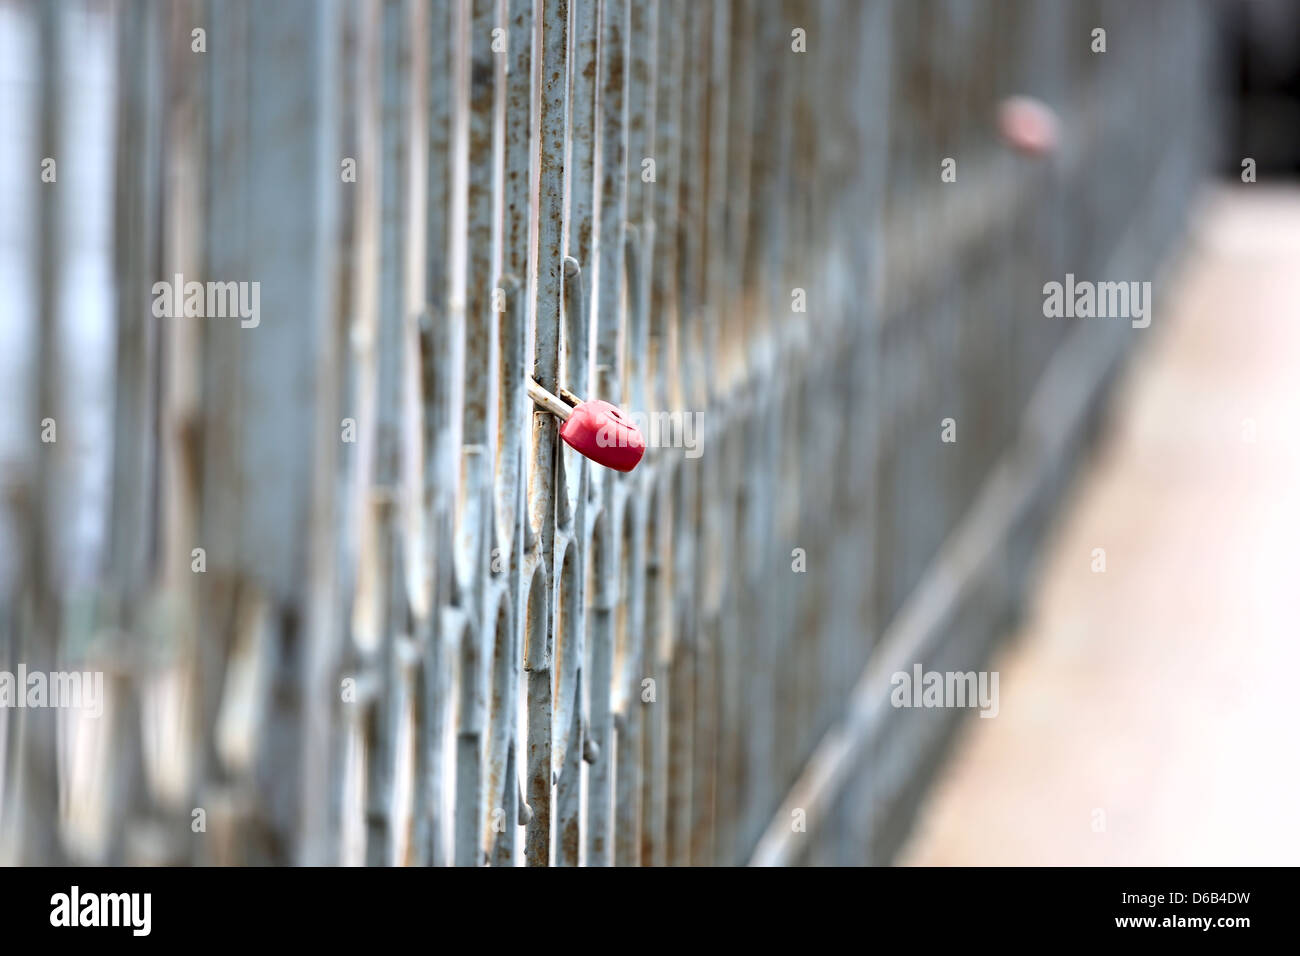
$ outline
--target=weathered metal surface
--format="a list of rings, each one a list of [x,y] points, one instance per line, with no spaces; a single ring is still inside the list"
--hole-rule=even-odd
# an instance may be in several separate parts
[[[18,284],[1,331],[32,372],[0,377],[0,541],[21,551],[0,561],[0,644],[6,669],[72,666],[107,672],[103,761],[55,744],[57,732],[96,733],[62,710],[0,713],[0,859],[7,861],[560,865],[867,863],[891,857],[952,721],[897,719],[881,680],[923,651],[965,669],[979,666],[1021,596],[1029,562],[1114,362],[1139,335],[1123,324],[1067,326],[1041,317],[1041,284],[1064,274],[1152,277],[1203,165],[1211,116],[1202,97],[1208,17],[1202,4],[807,0],[287,0],[281,4],[57,1],[0,5],[5,59],[1,137],[19,144],[23,168],[76,147],[56,186],[35,176],[0,185],[28,232],[5,229],[0,264]],[[529,378],[551,393],[606,399],[645,416],[651,449],[629,475],[598,468],[557,440],[556,419],[526,399]],[[177,271],[196,281],[260,282],[261,322],[154,314],[152,286]],[[1045,98],[1061,114],[1064,148],[1047,161],[1015,155],[996,139],[996,101],[1014,91]],[[99,291],[109,305],[112,361],[101,386],[69,376],[86,348],[67,304]],[[94,188],[110,208],[111,244],[76,242],[71,211]],[[111,480],[111,507],[64,509],[93,456]],[[93,129],[58,122],[88,90],[111,90],[118,108]],[[68,58],[68,28],[102,35],[106,57]],[[112,408],[107,440],[85,444],[86,404]],[[110,287],[71,269],[76,256],[99,257]],[[103,552],[77,552],[81,524],[102,528]],[[44,417],[58,419],[58,442],[38,442]],[[1111,35],[1105,55],[1088,47],[1098,24]],[[940,180],[943,158],[957,159],[957,181]],[[959,440],[937,440],[950,416]]]

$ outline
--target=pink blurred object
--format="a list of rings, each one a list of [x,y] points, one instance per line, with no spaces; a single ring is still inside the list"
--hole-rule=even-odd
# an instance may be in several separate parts
[[[1059,123],[1056,113],[1042,101],[1030,97],[1014,96],[1002,101],[998,109],[998,127],[1003,138],[1016,149],[1028,155],[1045,156],[1055,152],[1059,144]]]

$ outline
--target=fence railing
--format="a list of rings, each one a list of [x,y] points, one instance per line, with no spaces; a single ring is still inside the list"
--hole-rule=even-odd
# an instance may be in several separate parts
[[[882,862],[899,846],[956,712],[888,708],[889,674],[919,661],[942,671],[980,668],[1020,602],[1034,549],[1088,434],[1116,359],[1146,331],[1125,321],[1045,317],[1043,284],[1070,275],[1101,281],[1154,280],[1206,158],[1214,117],[1207,91],[1208,8],[1184,2],[837,2],[809,0],[174,0],[0,2],[1,179],[0,296],[0,647],[6,672],[103,680],[100,716],[54,699],[0,708],[0,857],[3,861],[599,865]],[[618,402],[643,424],[652,448],[629,475],[597,467],[557,440],[556,421],[525,398],[528,376],[546,388]],[[996,104],[1014,92],[1044,98],[1061,116],[1061,148],[1048,159],[1016,155],[997,136]]]

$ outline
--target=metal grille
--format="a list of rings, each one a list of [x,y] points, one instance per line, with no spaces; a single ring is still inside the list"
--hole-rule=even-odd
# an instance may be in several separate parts
[[[895,851],[954,718],[888,710],[888,673],[917,659],[959,669],[981,666],[1020,602],[1033,550],[1088,434],[1116,361],[1140,334],[1126,324],[1044,319],[1041,285],[1068,273],[1120,280],[1154,278],[1204,164],[1213,115],[1205,88],[1208,9],[1184,2],[817,2],[813,0],[220,0],[0,3],[4,154],[0,396],[0,635],[6,670],[103,672],[105,713],[4,707],[0,841],[4,861],[603,865],[883,862]],[[604,398],[647,416],[653,448],[627,476],[595,466],[558,441],[555,420],[524,397],[529,374],[545,388]],[[1018,157],[996,138],[996,102],[1019,91],[1047,99],[1062,115],[1063,148],[1053,160]],[[259,283],[259,319],[157,315],[157,285],[184,281]],[[1092,28],[1106,28],[1108,51],[1090,50]]]

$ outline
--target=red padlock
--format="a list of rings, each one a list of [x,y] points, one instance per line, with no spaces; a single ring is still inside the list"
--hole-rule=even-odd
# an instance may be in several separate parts
[[[599,400],[580,402],[560,429],[560,436],[568,445],[595,462],[621,472],[631,471],[640,461],[645,451],[645,441],[636,426],[623,417],[619,409],[611,403]]]
[[[592,461],[621,472],[629,472],[639,463],[645,452],[645,440],[636,426],[625,418],[615,405],[601,400],[580,401],[573,407],[540,387],[536,382],[528,380],[528,392],[533,401],[563,420],[559,433],[564,442]]]

